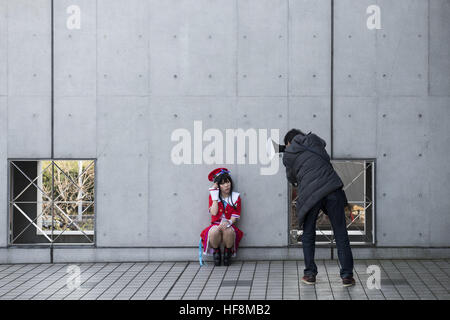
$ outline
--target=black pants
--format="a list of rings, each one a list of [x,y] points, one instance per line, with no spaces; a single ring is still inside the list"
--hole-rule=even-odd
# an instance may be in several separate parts
[[[345,193],[341,188],[322,198],[307,214],[304,221],[302,238],[304,258],[305,264],[304,275],[317,275],[317,267],[314,261],[316,228],[316,222],[320,208],[323,208],[325,212],[328,216],[332,226],[337,248],[340,265],[340,278],[353,277],[353,258],[346,227],[344,207],[346,200]]]

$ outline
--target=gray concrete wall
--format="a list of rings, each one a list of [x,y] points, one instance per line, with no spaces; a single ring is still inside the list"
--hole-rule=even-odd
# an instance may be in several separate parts
[[[76,254],[87,259],[167,259],[195,257],[200,231],[208,224],[207,200],[208,172],[219,165],[194,164],[176,166],[171,160],[171,133],[178,128],[186,128],[193,134],[193,120],[202,120],[203,129],[252,128],[279,129],[281,138],[290,127],[313,131],[325,139],[335,158],[376,158],[376,228],[377,248],[363,251],[361,255],[391,256],[395,246],[406,256],[428,256],[428,251],[402,251],[401,247],[449,247],[450,163],[446,161],[450,153],[450,43],[450,0],[334,0],[334,113],[330,113],[331,49],[331,0],[178,0],[54,0],[54,158],[97,158],[97,247],[132,247],[140,253],[135,257],[126,249],[105,249],[117,254],[83,253]],[[51,2],[47,0],[0,0],[0,178],[0,242],[2,261],[23,261],[22,249],[7,249],[7,158],[51,158]],[[244,203],[240,224],[245,234],[240,258],[264,257],[287,258],[292,256],[286,247],[288,242],[287,185],[281,160],[278,175],[264,176],[259,174],[260,165],[227,164]],[[368,30],[366,8],[374,3],[381,7],[381,30]],[[67,7],[73,4],[81,7],[81,30],[66,29]],[[40,248],[35,259],[48,259],[47,252]],[[68,249],[59,257],[63,260],[73,253]],[[250,247],[265,247],[254,254]],[[450,255],[445,248],[439,255]]]

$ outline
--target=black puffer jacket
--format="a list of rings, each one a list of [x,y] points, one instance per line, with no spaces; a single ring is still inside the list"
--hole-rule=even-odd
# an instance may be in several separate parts
[[[326,144],[324,140],[312,133],[305,135],[299,134],[294,137],[290,145],[286,147],[283,158],[283,163],[286,167],[286,172],[288,180],[295,185],[298,185],[297,214],[300,228],[302,226],[307,213],[317,202],[330,193],[337,189],[344,187],[342,181],[330,163],[330,158],[325,149]]]

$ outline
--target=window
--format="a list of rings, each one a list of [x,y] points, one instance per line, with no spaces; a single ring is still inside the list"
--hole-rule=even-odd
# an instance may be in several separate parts
[[[85,244],[93,244],[95,232],[95,160],[9,160],[9,206],[10,244],[32,244],[53,243],[70,244],[74,243]]]
[[[373,160],[347,160],[332,160],[332,165],[344,183],[344,188],[350,208],[346,208],[345,212],[349,237],[351,244],[373,244],[374,242],[374,177],[375,169]],[[301,244],[301,239],[302,231],[298,226],[296,211],[297,188],[292,187],[289,183],[289,215],[290,245]],[[316,227],[316,244],[335,244],[331,224],[326,214],[320,210],[317,220]]]

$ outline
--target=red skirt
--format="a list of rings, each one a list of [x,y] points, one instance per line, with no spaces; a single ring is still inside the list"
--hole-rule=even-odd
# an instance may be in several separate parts
[[[219,226],[219,224],[211,224],[201,232],[200,236],[201,238],[203,250],[203,254],[208,255],[212,255],[214,251],[211,247],[209,243],[209,233],[210,229],[214,226]],[[233,224],[232,223],[231,228],[233,228],[235,234],[235,238],[232,256],[235,257],[240,242],[244,234],[242,231]]]

